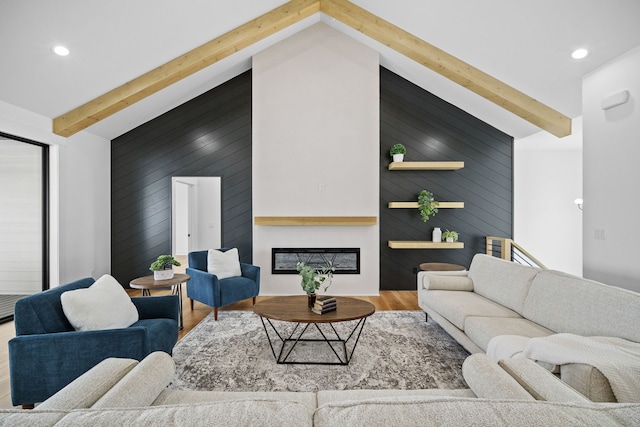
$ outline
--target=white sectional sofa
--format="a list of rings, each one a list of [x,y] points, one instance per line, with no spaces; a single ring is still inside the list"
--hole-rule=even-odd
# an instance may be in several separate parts
[[[497,359],[521,354],[531,338],[549,336],[556,334],[573,334],[583,337],[612,337],[627,340],[631,343],[640,343],[640,294],[556,271],[537,269],[478,253],[473,259],[468,271],[457,275],[439,275],[435,272],[418,272],[418,301],[420,307],[471,353],[488,352]],[[560,366],[546,366],[550,369],[556,368],[561,379],[593,401],[615,402],[616,398],[606,377],[595,367],[581,363],[568,363]]]
[[[457,425],[528,426],[608,426],[640,426],[640,404],[598,403],[591,402],[538,365],[526,359],[509,359],[496,364],[483,354],[472,355],[463,364],[463,375],[471,389],[451,390],[366,390],[302,392],[230,392],[169,390],[165,388],[174,376],[175,367],[171,357],[159,351],[148,356],[140,363],[131,359],[106,359],[33,410],[0,409],[0,425],[7,426],[169,426],[332,426],[453,426]]]

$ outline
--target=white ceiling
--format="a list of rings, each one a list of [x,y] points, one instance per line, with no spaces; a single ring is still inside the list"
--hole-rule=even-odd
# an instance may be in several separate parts
[[[58,116],[286,2],[281,0],[114,0],[99,2],[80,0],[0,0],[0,7],[0,100],[49,118]],[[583,75],[640,44],[640,0],[541,0],[535,1],[479,0],[352,0],[357,5],[486,72],[570,117],[581,116],[581,80]],[[523,137],[539,131],[536,127],[328,17],[317,14],[174,85],[88,128],[88,132],[111,139],[249,69],[252,54],[320,20],[378,50],[381,55],[381,64],[435,94],[515,137]],[[570,52],[577,47],[588,47],[592,54],[582,61],[571,59]],[[49,51],[54,44],[64,44],[72,51],[69,57],[58,57]]]

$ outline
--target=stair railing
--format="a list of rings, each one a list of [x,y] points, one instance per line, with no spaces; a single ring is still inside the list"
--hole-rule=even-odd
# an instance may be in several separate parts
[[[486,239],[486,254],[499,257],[506,260],[547,270],[547,267],[519,245],[511,239],[507,238],[487,236]]]

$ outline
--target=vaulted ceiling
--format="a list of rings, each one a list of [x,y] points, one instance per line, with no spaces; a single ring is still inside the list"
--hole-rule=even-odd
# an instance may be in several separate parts
[[[5,60],[0,72],[0,100],[55,120],[57,134],[68,136],[82,129],[111,139],[250,68],[251,55],[320,20],[379,51],[382,65],[513,136],[525,136],[543,129],[561,137],[570,131],[568,118],[581,115],[580,85],[582,76],[640,43],[640,2],[633,0],[577,0],[522,2],[503,0],[438,2],[434,0],[398,0],[390,3],[371,0],[295,0],[288,2],[273,0],[187,1],[155,0],[151,8],[149,2],[118,0],[100,3],[66,0],[32,0],[28,2],[13,0],[0,2],[0,54]],[[590,47],[591,55],[579,62],[568,56],[575,47]],[[69,57],[56,57],[49,52],[53,44],[65,44],[72,50]]]

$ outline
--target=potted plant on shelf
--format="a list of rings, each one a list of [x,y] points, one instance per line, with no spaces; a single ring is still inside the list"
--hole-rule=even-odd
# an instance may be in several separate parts
[[[435,215],[438,211],[439,202],[435,201],[434,197],[432,193],[426,190],[422,190],[419,194],[418,199],[419,211],[421,218],[423,222],[428,222],[429,218]]]
[[[157,260],[152,263],[149,269],[154,272],[154,280],[167,280],[173,278],[174,276],[173,266],[181,266],[180,262],[175,259],[172,255],[160,255]]]
[[[308,296],[308,305],[310,308],[314,306],[316,296],[316,292],[328,279],[328,283],[324,287],[324,292],[328,289],[332,282],[334,267],[331,262],[327,262],[325,266],[318,268],[308,265],[303,262],[298,262],[296,268],[302,278],[301,285],[303,289]]]
[[[393,158],[394,163],[395,162],[402,162],[405,154],[406,154],[406,149],[404,145],[399,143],[393,145],[390,149],[390,154]]]
[[[447,242],[454,242],[458,241],[458,232],[454,231],[445,230],[442,234],[442,236],[445,240]]]

